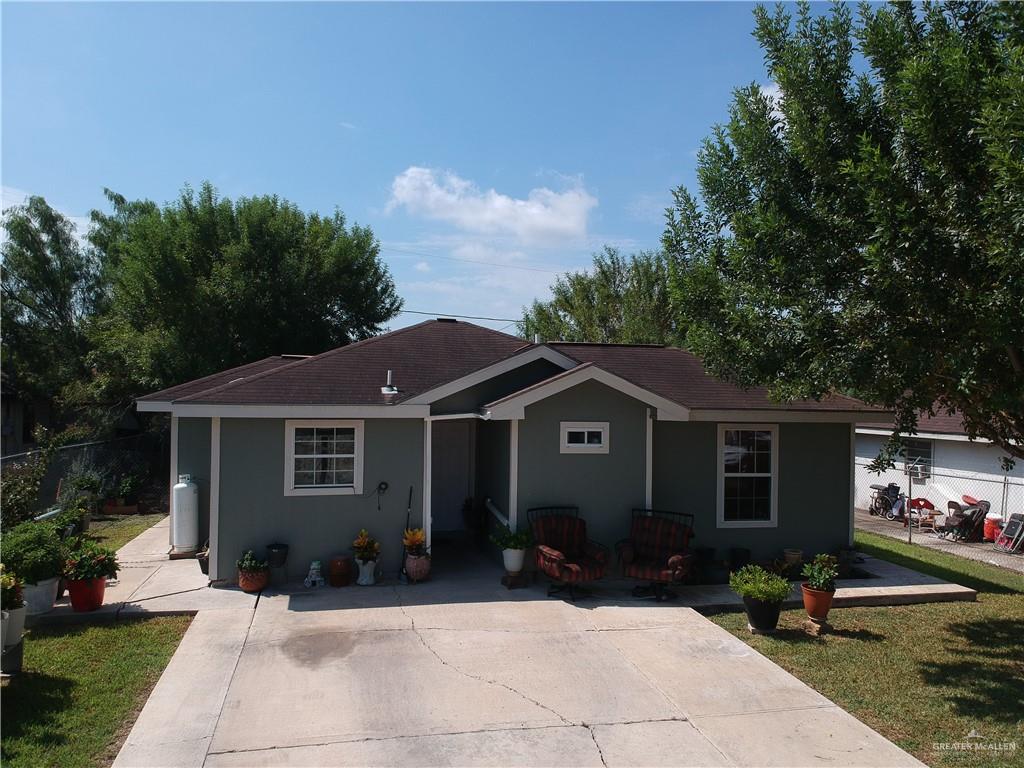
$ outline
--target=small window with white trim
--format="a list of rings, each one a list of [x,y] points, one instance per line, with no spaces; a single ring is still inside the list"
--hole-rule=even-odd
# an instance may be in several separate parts
[[[336,420],[287,420],[286,427],[285,495],[341,495],[362,493],[362,464],[363,422]]]
[[[576,453],[607,454],[609,450],[609,422],[561,422],[560,437],[560,453]]]
[[[721,528],[734,527],[775,527],[777,523],[778,434],[777,425],[720,425],[718,435],[718,495],[717,526]]]
[[[904,459],[905,469],[913,479],[923,481],[931,476],[931,470],[933,463],[932,441],[927,439],[909,438],[903,438],[901,452]]]

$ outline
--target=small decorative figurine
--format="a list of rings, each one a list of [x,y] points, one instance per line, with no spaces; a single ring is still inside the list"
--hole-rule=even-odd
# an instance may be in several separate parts
[[[309,572],[304,581],[305,588],[312,588],[324,586],[326,582],[324,578],[321,574],[321,562],[318,560],[313,560],[310,566]]]

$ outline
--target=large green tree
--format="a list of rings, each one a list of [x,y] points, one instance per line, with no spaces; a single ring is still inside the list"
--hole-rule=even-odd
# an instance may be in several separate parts
[[[660,253],[642,252],[626,257],[614,248],[607,247],[594,256],[592,269],[559,276],[551,287],[552,299],[544,302],[535,301],[525,313],[519,329],[524,337],[531,338],[536,334],[546,340],[583,341],[621,343],[666,343],[673,335],[672,317],[669,308],[667,282],[668,272],[665,258]]]
[[[196,193],[187,187],[176,201],[161,207],[150,201],[130,201],[108,190],[112,212],[93,211],[90,238],[105,268],[106,308],[93,325],[91,362],[96,373],[90,388],[103,403],[124,403],[139,394],[269,355],[285,353],[313,354],[379,333],[402,306],[391,277],[379,254],[379,244],[369,227],[349,226],[340,211],[328,217],[304,213],[293,204],[272,195],[231,200],[220,196],[206,183]]]
[[[823,12],[801,4],[793,18],[784,8],[755,10],[755,36],[764,50],[767,68],[781,95],[775,99],[755,84],[736,90],[727,121],[704,142],[698,161],[699,196],[678,188],[662,241],[672,265],[672,299],[688,345],[702,356],[713,371],[743,384],[767,384],[778,397],[816,397],[838,389],[895,409],[901,432],[913,431],[918,411],[956,409],[971,435],[989,438],[1013,456],[1024,457],[1024,5],[957,2],[861,6],[857,16],[844,4]]]
[[[25,204],[7,209],[3,214],[2,273],[2,367],[21,395],[36,399],[60,401],[69,386],[86,376],[85,358],[89,347],[87,328],[100,296],[99,267],[92,253],[80,243],[70,220],[52,208],[40,197],[30,197]]]

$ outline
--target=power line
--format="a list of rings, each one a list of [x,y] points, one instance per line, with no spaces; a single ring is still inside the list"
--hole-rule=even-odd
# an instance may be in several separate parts
[[[486,320],[500,322],[517,323],[521,322],[521,319],[498,318],[492,317],[462,315],[458,314],[430,312],[411,310],[399,310],[399,313],[403,313],[432,316],[433,317],[448,317],[466,319]]]
[[[493,262],[447,256],[408,249],[404,249],[387,246],[381,246],[380,250],[387,252],[393,252],[420,256],[426,258],[441,259],[450,261],[475,264],[479,265],[544,273],[556,275],[563,274],[560,271],[522,265],[517,265],[498,262]]]

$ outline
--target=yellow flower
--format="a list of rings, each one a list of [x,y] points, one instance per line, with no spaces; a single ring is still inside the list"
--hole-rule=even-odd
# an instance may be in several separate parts
[[[425,533],[423,529],[419,528],[413,529],[406,529],[403,536],[403,544],[407,549],[422,546],[425,542]]]

